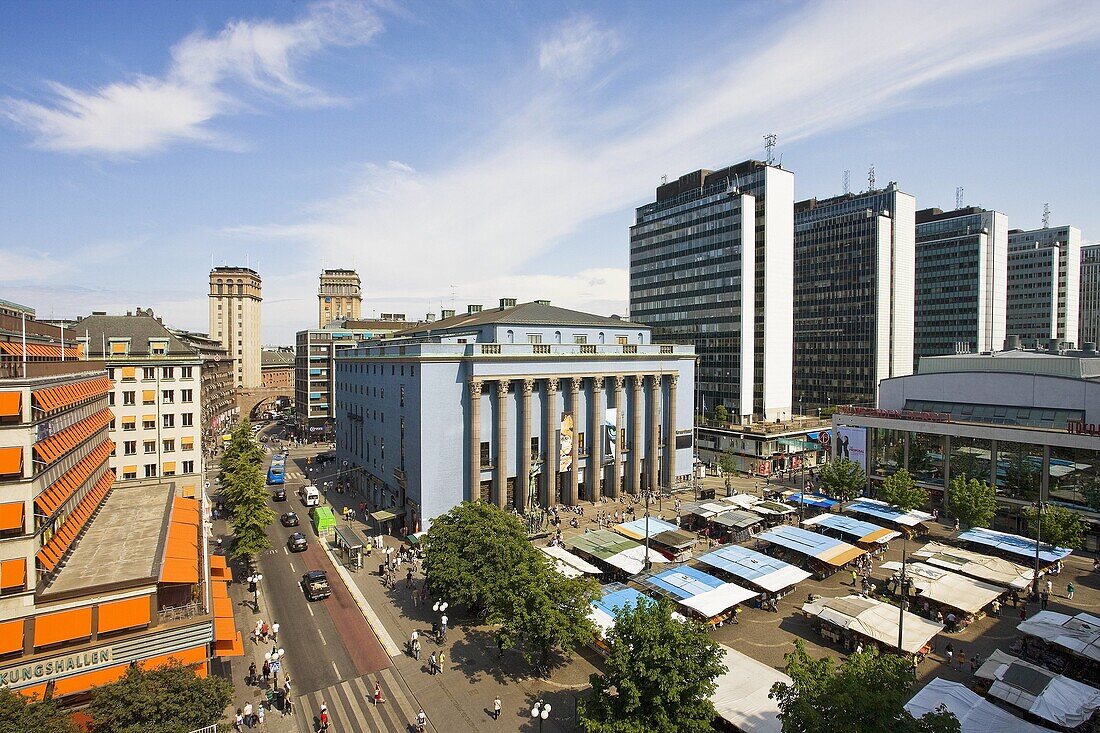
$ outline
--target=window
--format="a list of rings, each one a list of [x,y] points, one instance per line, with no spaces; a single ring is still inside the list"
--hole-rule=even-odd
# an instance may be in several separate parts
[[[130,479],[136,479],[137,475],[136,468],[133,470],[124,470],[122,476],[123,480]]]
[[[165,379],[174,379],[174,367],[162,367],[162,377]]]
[[[577,445],[578,455],[585,455],[585,432],[579,432],[577,436]]]
[[[166,439],[162,441],[163,447],[163,452],[175,452],[175,439]]]
[[[136,431],[136,418],[131,416],[122,418],[122,429],[125,431]]]
[[[587,344],[587,335],[574,335],[574,344]]]
[[[143,380],[155,380],[155,367],[143,367]]]
[[[542,335],[535,333],[527,333],[528,343],[533,344],[542,344]]]
[[[155,419],[156,418],[148,420],[143,418],[143,430],[149,430],[156,429],[156,424]]]
[[[530,454],[533,458],[539,455],[539,437],[532,437],[530,443]]]
[[[167,352],[167,342],[161,341],[152,341],[151,339],[149,346],[151,355],[165,355]]]
[[[107,394],[108,400],[108,405],[111,407],[115,406],[115,396],[114,392],[112,392]]]
[[[135,405],[136,391],[123,391],[123,406],[131,406]]]
[[[181,379],[192,379],[192,367],[188,366],[183,366],[185,367],[181,367]]]
[[[194,460],[182,461],[182,472],[186,474],[195,473]]]
[[[145,454],[152,454],[156,453],[156,440],[147,440],[143,442],[143,449]]]
[[[181,425],[184,427],[189,427],[193,426],[193,413],[181,413]]]
[[[491,466],[490,453],[490,442],[480,442],[480,464],[482,468],[485,468]]]
[[[405,385],[401,385],[400,388],[399,403],[401,407],[405,407],[405,396],[406,390]]]
[[[175,427],[175,414],[163,414],[162,417],[162,427],[167,428],[171,428]]]
[[[114,381],[115,379],[115,368],[107,368],[107,376],[109,380]]]
[[[627,345],[629,342],[629,338],[626,336],[616,336],[617,344],[622,345]]]
[[[156,402],[156,394],[155,390],[143,390],[143,405],[154,405]]]
[[[131,440],[124,442],[124,455],[132,455],[136,454],[136,441]]]
[[[162,390],[162,403],[166,403],[169,404],[174,402],[174,390]]]
[[[191,403],[193,400],[193,389],[182,389],[181,392],[181,402],[186,403]]]

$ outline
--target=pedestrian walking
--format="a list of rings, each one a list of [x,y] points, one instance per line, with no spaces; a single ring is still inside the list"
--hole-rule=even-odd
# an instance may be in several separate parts
[[[412,652],[415,660],[419,661],[421,654],[421,644],[418,640],[413,643],[413,647]]]
[[[1052,593],[1053,591],[1053,581],[1048,579],[1046,582],[1046,589],[1047,593]]]
[[[249,668],[248,677],[247,681],[250,686],[255,685],[257,678],[257,669],[255,661],[251,661]]]
[[[429,674],[434,676],[437,664],[437,659],[436,654],[433,650],[429,658]]]
[[[954,653],[954,649],[953,644],[949,642],[945,648],[945,653],[948,664],[951,665],[953,662]]]
[[[1019,614],[1020,620],[1023,621],[1027,619],[1027,613],[1026,606],[1021,606]]]
[[[270,628],[273,643],[278,643],[278,637],[280,626],[279,622],[274,622]]]
[[[282,716],[285,717],[293,714],[293,701],[289,691],[284,691],[282,700],[283,704],[282,709]]]
[[[1075,586],[1072,581],[1067,584],[1067,596],[1069,600],[1073,600],[1075,591]]]
[[[966,657],[964,649],[960,648],[956,655],[956,660],[958,669],[962,670],[965,666],[966,662]]]
[[[444,614],[441,618],[441,638],[445,639],[447,631],[448,621],[448,617]]]
[[[438,664],[439,672],[442,673],[445,668],[444,666],[446,662],[446,655],[445,651],[440,650],[438,658]]]
[[[382,690],[379,683],[377,681],[375,684],[374,697],[374,701],[375,705],[379,705],[387,702],[383,696]]]
[[[251,728],[253,727],[253,707],[250,701],[245,704],[243,712],[244,720],[246,727]]]
[[[954,522],[954,531],[957,532],[960,530],[960,522],[958,518],[956,518]]]
[[[412,584],[413,574],[413,570],[411,567],[407,570],[406,577],[406,588],[412,588],[413,582]]]
[[[1001,606],[999,599],[994,599],[991,605],[991,612],[994,617],[999,617]]]
[[[501,712],[501,702],[498,696],[493,702],[493,716],[494,720],[498,720],[500,716]]]
[[[421,708],[417,715],[416,721],[416,725],[418,733],[424,733],[427,721],[426,716],[422,708]]]
[[[1047,610],[1048,606],[1050,594],[1049,590],[1045,590],[1040,593],[1040,602],[1042,610]]]
[[[852,582],[851,584],[853,588],[856,587],[857,581],[857,574],[855,570],[852,570],[851,573]]]
[[[265,717],[265,710],[262,702],[257,704],[256,713],[256,722],[258,726],[263,726]]]
[[[241,733],[244,726],[244,720],[242,710],[238,708],[235,715],[233,726],[235,731]]]
[[[266,685],[269,682],[271,674],[271,666],[269,662],[265,660],[262,669],[262,673],[263,681]]]

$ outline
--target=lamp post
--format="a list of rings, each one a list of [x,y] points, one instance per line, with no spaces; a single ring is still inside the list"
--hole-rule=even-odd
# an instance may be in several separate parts
[[[541,700],[537,700],[534,704],[533,708],[531,710],[531,718],[539,720],[539,731],[542,732],[543,728],[543,722],[549,717],[552,707],[549,703],[546,703]]]
[[[1041,522],[1044,506],[1044,502],[1041,500],[1034,505],[1037,509],[1036,520],[1036,538],[1035,563],[1032,592],[1033,597],[1038,601],[1039,595],[1040,559],[1041,539]]]
[[[437,636],[437,641],[441,642],[445,637],[448,618],[445,613],[449,605],[446,601],[436,601],[433,605],[433,610],[441,614],[439,625],[439,630]]]
[[[903,631],[905,607],[907,598],[907,533],[903,526],[902,530],[903,544],[903,554],[902,569],[900,583],[901,597],[899,605],[899,615],[898,648],[899,654],[904,654],[903,641]]]
[[[253,593],[253,597],[255,612],[259,613],[258,601],[259,589],[258,584],[263,578],[262,574],[254,573],[246,579],[248,583],[248,590]]]
[[[650,558],[650,542],[649,519],[649,510],[650,496],[651,492],[647,490],[645,493],[645,554],[644,567],[647,571],[651,569],[652,565]]]

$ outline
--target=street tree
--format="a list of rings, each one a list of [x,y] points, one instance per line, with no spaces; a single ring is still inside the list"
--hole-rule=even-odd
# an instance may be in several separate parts
[[[728,423],[729,419],[729,414],[728,409],[722,404],[718,404],[714,410],[714,417],[716,421],[723,424]]]
[[[866,485],[866,475],[859,463],[843,458],[827,462],[819,471],[819,484],[823,492],[831,498],[840,502],[842,509],[844,503],[861,495]]]
[[[266,531],[274,520],[276,515],[267,502],[267,495],[264,480],[258,469],[240,470],[240,475],[233,478],[235,489],[239,494],[239,498],[231,507],[230,520],[233,526],[232,556],[236,558],[253,559],[272,545]]]
[[[1023,513],[1028,523],[1029,533],[1035,538],[1037,529],[1041,528],[1041,541],[1061,548],[1076,549],[1082,547],[1087,526],[1084,520],[1078,513],[1059,505],[1044,504],[1040,520],[1036,517],[1040,515],[1035,507],[1023,507]]]
[[[70,714],[60,708],[56,701],[31,699],[4,686],[0,691],[0,731],[33,731],[37,733],[79,733],[79,727],[73,722]]]
[[[91,733],[184,733],[215,724],[223,719],[225,710],[232,700],[233,690],[231,682],[216,676],[199,677],[193,668],[174,663],[150,671],[131,666],[119,681],[94,689],[89,709],[92,719],[90,726]]]
[[[883,500],[906,511],[920,508],[926,505],[930,499],[928,491],[916,485],[912,477],[906,469],[900,469],[882,482],[881,495]]]
[[[989,527],[996,509],[996,496],[994,487],[982,481],[964,476],[955,477],[951,482],[946,504],[947,512],[968,527]]]
[[[719,453],[718,462],[719,468],[722,472],[724,476],[736,476],[738,472],[738,462],[737,457],[732,449],[728,449],[720,454]]]
[[[770,696],[777,700],[783,733],[882,733],[960,733],[960,724],[956,717],[945,710],[928,713],[920,718],[913,717],[904,707],[916,677],[911,660],[892,654],[880,655],[873,651],[852,654],[838,667],[830,657],[815,659],[808,654],[803,640],[797,639],[794,651],[786,654],[786,672],[793,684],[775,683]]]
[[[694,621],[681,622],[672,618],[672,608],[667,599],[651,600],[641,598],[634,607],[625,607],[617,611],[614,625],[605,638],[609,650],[604,673],[591,675],[592,696],[579,707],[582,728],[588,733],[701,733],[711,731],[716,712],[710,698],[715,689],[715,680],[726,671],[719,646],[711,639],[704,626]]]

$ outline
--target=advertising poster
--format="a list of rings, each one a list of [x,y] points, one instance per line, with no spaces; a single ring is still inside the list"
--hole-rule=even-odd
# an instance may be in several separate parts
[[[605,415],[605,433],[604,458],[604,463],[608,463],[613,462],[615,454],[617,438],[617,427],[616,429],[618,408],[607,408]]]
[[[571,413],[566,412],[561,414],[560,429],[560,436],[559,471],[570,471],[572,464],[572,455],[574,435],[574,419]]]
[[[837,426],[834,437],[834,454],[837,459],[844,458],[859,464],[863,470],[867,472],[866,439],[866,427]]]

